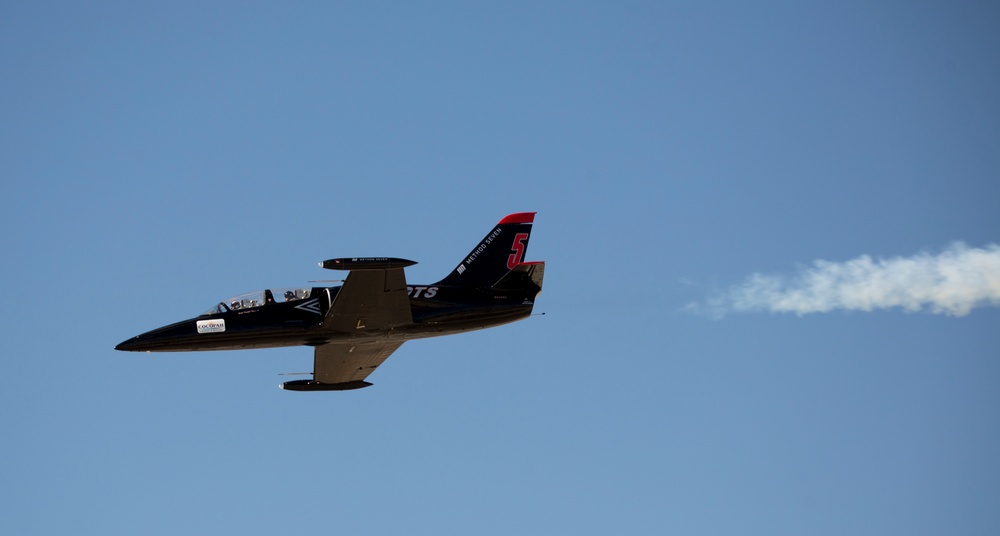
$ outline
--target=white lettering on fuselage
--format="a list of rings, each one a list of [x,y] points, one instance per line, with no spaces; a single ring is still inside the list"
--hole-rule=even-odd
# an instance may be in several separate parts
[[[197,331],[199,334],[224,332],[226,328],[224,319],[219,319],[215,320],[205,320],[196,322]]]
[[[431,287],[421,286],[413,287],[407,286],[407,295],[412,298],[431,298],[435,297],[439,289],[438,287]]]

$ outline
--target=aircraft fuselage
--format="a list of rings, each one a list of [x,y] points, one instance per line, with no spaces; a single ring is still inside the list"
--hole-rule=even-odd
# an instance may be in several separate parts
[[[407,286],[413,322],[386,329],[367,329],[361,320],[353,331],[335,331],[324,326],[324,318],[341,287],[318,287],[312,289],[308,300],[257,303],[241,308],[221,308],[220,312],[205,314],[152,330],[122,342],[115,349],[130,351],[192,351],[225,350],[295,346],[317,346],[338,341],[388,339],[402,341],[453,334],[496,326],[523,319],[531,314],[535,293],[473,289],[435,285]]]

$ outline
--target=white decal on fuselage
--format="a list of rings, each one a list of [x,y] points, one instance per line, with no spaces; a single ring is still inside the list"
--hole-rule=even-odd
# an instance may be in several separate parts
[[[320,306],[318,299],[313,299],[299,305],[295,306],[295,308],[316,314],[321,314]]]
[[[196,322],[197,330],[198,334],[225,332],[226,328],[224,319],[218,319],[214,320],[201,320]]]
[[[431,298],[435,297],[439,289],[438,287],[431,287],[421,286],[413,287],[407,286],[407,296],[414,298]]]

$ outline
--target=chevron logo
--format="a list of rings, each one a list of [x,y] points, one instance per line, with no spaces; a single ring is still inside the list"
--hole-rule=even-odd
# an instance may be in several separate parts
[[[318,299],[313,299],[299,305],[295,306],[295,308],[316,314],[321,314],[320,306]]]

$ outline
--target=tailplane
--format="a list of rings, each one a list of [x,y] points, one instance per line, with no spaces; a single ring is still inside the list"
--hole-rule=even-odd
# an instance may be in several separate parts
[[[520,263],[492,286],[495,291],[508,291],[515,292],[528,290],[536,293],[541,292],[544,275],[545,262],[539,261]]]
[[[535,212],[509,214],[501,220],[447,277],[436,283],[442,285],[487,288],[494,286],[510,272],[523,263],[529,240]]]

